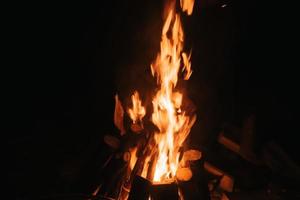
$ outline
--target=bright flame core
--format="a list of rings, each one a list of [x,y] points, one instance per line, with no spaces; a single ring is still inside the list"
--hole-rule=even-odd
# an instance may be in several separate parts
[[[188,80],[192,74],[191,65],[191,53],[183,52],[184,42],[184,34],[181,22],[180,16],[176,11],[174,2],[167,6],[167,17],[163,25],[160,46],[160,51],[157,56],[155,61],[150,65],[152,74],[157,80],[158,89],[152,99],[153,112],[151,116],[151,122],[159,129],[154,134],[153,142],[147,147],[149,151],[146,151],[144,164],[142,166],[141,176],[155,183],[164,183],[171,182],[176,178],[176,174],[180,175],[179,179],[186,180],[192,176],[191,170],[184,165],[185,161],[195,157],[194,153],[190,156],[186,156],[186,160],[180,160],[180,149],[183,143],[186,139],[196,119],[196,115],[189,113],[182,109],[183,97],[183,93],[176,89],[179,73],[183,73],[183,79]],[[142,102],[137,91],[131,96],[132,103],[132,107],[127,110],[132,123],[137,126],[132,126],[132,130],[136,132],[141,132],[144,128],[142,124],[142,120],[146,114],[146,109],[142,106]],[[183,11],[190,15],[193,9],[194,0],[181,0],[180,3]],[[137,149],[130,149],[131,156],[129,164],[130,169],[132,171],[137,161],[136,153]],[[122,128],[119,118],[116,117],[115,124]],[[122,114],[122,109],[118,109],[116,114]],[[200,156],[196,155],[197,159]]]
[[[175,177],[179,164],[179,158],[180,154],[179,150],[189,133],[191,128],[195,121],[196,116],[190,117],[185,114],[185,112],[181,112],[182,98],[182,93],[174,91],[178,80],[178,73],[181,67],[184,72],[186,72],[184,78],[186,81],[192,75],[190,59],[191,55],[187,56],[183,51],[183,47],[184,35],[180,19],[180,15],[176,13],[174,7],[169,10],[168,15],[162,30],[162,36],[160,46],[160,51],[155,61],[151,66],[152,75],[156,77],[159,88],[152,101],[153,106],[152,121],[158,128],[160,132],[156,132],[154,137],[158,148],[158,155],[157,162],[155,167],[153,181],[156,182],[165,182]],[[183,59],[181,62],[181,55]]]

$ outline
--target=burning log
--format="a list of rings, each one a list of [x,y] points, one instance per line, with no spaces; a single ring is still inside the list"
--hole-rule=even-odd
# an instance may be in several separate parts
[[[218,142],[226,147],[232,151],[238,154],[239,154],[240,150],[240,145],[229,139],[230,138],[225,137],[223,132],[221,132],[218,138]]]
[[[195,161],[200,159],[201,157],[201,152],[197,150],[191,149],[192,150],[185,151],[183,155],[183,159],[187,161]]]
[[[190,168],[181,168],[177,170],[176,177],[179,181],[189,181],[192,177],[193,173],[192,175],[192,172]]]
[[[137,183],[133,183],[134,181],[138,181],[138,182],[142,181],[138,178],[142,173],[145,163],[146,157],[150,154],[149,143],[151,139],[151,137],[145,137],[149,134],[144,131],[143,133],[139,134],[140,141],[137,145],[137,146],[133,147],[133,150],[130,150],[125,153],[124,154],[124,158],[122,158],[128,162],[127,169],[126,173],[123,179],[121,184],[122,186],[119,195],[119,199],[127,199],[123,196],[128,196],[129,191],[131,191],[132,185]]]
[[[190,159],[187,163],[192,172],[192,178],[187,181],[180,181],[178,182],[179,188],[181,194],[185,200],[199,200],[197,199],[206,200],[210,200],[210,194],[208,188],[208,181],[207,176],[204,169],[204,160],[201,153],[201,159],[195,160],[200,157],[199,151],[195,150],[189,150],[187,152],[186,150],[187,154],[188,155],[192,153],[193,156],[188,156]]]
[[[165,200],[169,199],[173,200],[177,200],[179,199],[178,188],[178,184],[174,182],[167,183],[161,184],[153,184],[149,181],[147,179],[143,178],[140,176],[135,176],[134,180],[133,180],[129,195],[128,200],[147,200],[150,198],[153,200]]]
[[[120,147],[120,140],[117,138],[113,136],[109,135],[105,135],[104,138],[104,142],[113,149],[116,150]]]
[[[249,147],[250,143],[244,142],[241,144],[247,146],[242,146],[233,141],[225,136],[224,133],[225,132],[221,132],[218,138],[218,142],[223,145],[228,149],[242,157],[244,159],[254,164],[255,164],[259,165],[260,163],[258,159],[257,161],[255,154],[251,151],[253,150],[249,150]],[[251,136],[244,136],[244,138],[253,137]],[[246,140],[248,139],[244,139],[242,140]],[[252,142],[251,143],[252,145]]]
[[[216,176],[223,176],[224,174],[224,172],[211,164],[207,162],[205,162],[204,165],[205,170],[206,170],[210,173]]]
[[[234,181],[233,177],[227,174],[215,166],[207,162],[205,162],[204,165],[205,170],[207,170],[207,171],[215,176],[219,177],[219,182],[218,187],[219,187],[224,191],[228,192],[232,192],[233,191]]]
[[[142,177],[137,175],[137,176],[134,177],[131,187],[129,195],[128,200],[148,200],[150,194],[151,182],[146,179],[142,178]]]
[[[152,159],[150,160],[148,169],[147,174],[147,179],[152,180],[153,180],[154,176],[155,168],[157,162],[158,152],[154,152],[152,156],[151,157]]]
[[[195,180],[193,177],[192,180],[184,182],[178,182],[179,192],[179,197],[180,195],[181,199],[188,200],[200,200],[198,199],[205,200],[210,200],[210,194],[208,190],[208,186],[206,181],[204,179],[200,180]],[[202,176],[201,178],[203,178]]]
[[[192,176],[192,172],[190,168],[179,168],[177,172],[176,177],[177,181],[175,183],[175,179],[170,180],[170,182],[166,183],[157,183],[151,184],[150,179],[146,179],[136,174],[131,183],[131,188],[126,191],[130,191],[128,199],[148,199],[150,195],[152,200],[169,199],[180,199],[181,197],[187,200],[199,199],[209,199],[208,191],[204,194],[202,190],[202,186],[204,185],[204,188],[207,188],[207,184],[201,184],[201,188],[199,188],[198,182],[194,180],[198,180],[203,179],[198,177],[191,181]],[[186,152],[186,157],[189,162],[198,162],[200,157],[199,151],[195,150],[190,150]],[[151,166],[155,166],[155,159],[151,162],[149,162],[147,177],[151,177],[154,168]],[[156,153],[153,153],[151,158],[157,158]],[[135,168],[138,168],[139,165],[137,161]],[[134,169],[131,175],[136,173]],[[193,167],[197,166],[194,163]],[[182,190],[184,192],[179,192]],[[192,193],[189,191],[193,191]]]
[[[189,166],[192,163],[190,162],[196,161],[200,159],[202,155],[200,151],[192,149],[190,150],[188,150],[184,152],[180,162],[180,166],[183,167]]]
[[[220,185],[219,185],[221,189],[227,192],[232,192],[233,190],[234,183],[234,179],[230,176],[226,174],[224,174],[221,179],[220,181]]]
[[[113,198],[118,196],[119,191],[120,190],[115,188],[121,188],[121,184],[123,179],[126,174],[127,165],[126,164],[122,159],[113,159],[108,165],[102,172],[102,179],[104,184],[103,185],[101,188],[100,194],[102,194],[105,196],[113,197]]]
[[[179,199],[178,192],[178,186],[174,181],[173,183],[167,184],[156,184],[152,185],[151,192],[151,198],[154,200],[166,200],[168,199],[177,200]]]
[[[257,158],[254,152],[253,151],[255,132],[255,116],[252,114],[244,120],[242,128],[238,128],[234,126],[230,125],[226,125],[223,130],[220,134],[218,138],[218,142],[223,145],[230,150],[234,152],[240,156],[244,159],[254,164],[258,165],[262,164],[261,163]],[[224,134],[227,130],[240,137],[240,144],[238,144],[227,137]]]

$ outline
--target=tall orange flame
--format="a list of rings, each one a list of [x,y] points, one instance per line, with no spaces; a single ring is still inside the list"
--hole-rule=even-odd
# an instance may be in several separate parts
[[[149,130],[144,131],[143,123],[143,119],[146,114],[146,110],[137,91],[131,96],[132,103],[132,107],[127,110],[127,112],[132,121],[131,130],[135,133],[144,133],[146,137],[142,137],[143,140],[140,145],[129,149],[129,153],[125,155],[124,160],[128,161],[128,168],[130,176],[127,181],[130,184],[134,176],[139,175],[153,182],[153,184],[159,183],[160,184],[172,182],[176,179],[183,181],[188,181],[192,176],[192,171],[189,167],[189,161],[193,161],[201,158],[201,153],[196,150],[191,150],[184,152],[182,156],[180,150],[190,131],[196,120],[196,115],[184,110],[182,106],[184,100],[183,93],[176,88],[180,73],[184,80],[188,80],[192,75],[191,62],[191,53],[187,53],[183,51],[184,43],[184,34],[179,13],[176,12],[176,0],[170,0],[166,8],[167,16],[162,29],[160,47],[160,51],[157,56],[155,61],[150,66],[152,75],[156,78],[158,87],[156,92],[153,97],[152,101],[153,111],[151,117],[151,121],[157,128],[154,133]],[[121,132],[121,136],[125,130],[123,124],[123,118],[124,112],[120,101],[116,95],[116,105],[114,122]],[[180,0],[181,10],[191,16],[194,4],[194,0]],[[120,199],[127,199],[129,191],[124,189],[125,193],[121,192]],[[183,199],[183,194],[179,191],[179,198]]]
[[[160,51],[155,60],[151,65],[151,72],[157,81],[158,89],[154,95],[152,101],[153,111],[151,116],[151,120],[158,130],[153,133],[154,137],[149,137],[143,156],[144,160],[140,159],[138,163],[142,165],[142,171],[139,175],[150,180],[154,183],[166,183],[172,181],[176,178],[179,180],[189,180],[192,176],[192,171],[184,164],[191,160],[198,159],[202,156],[197,152],[191,151],[183,154],[184,159],[180,159],[180,150],[190,131],[196,120],[196,115],[189,113],[182,108],[182,104],[184,100],[183,95],[176,87],[179,78],[179,74],[183,74],[183,79],[187,80],[192,76],[191,63],[191,53],[187,53],[183,51],[184,43],[184,34],[179,13],[176,13],[175,4],[175,0],[167,6],[167,16],[162,29],[160,47]],[[134,132],[139,133],[143,130],[142,121],[146,113],[145,107],[144,107],[137,91],[131,96],[132,106],[127,111],[134,125],[131,128]],[[189,15],[192,13],[194,2],[193,0],[181,0],[181,6],[183,11]],[[132,171],[137,162],[136,152],[137,148],[129,150],[131,155],[129,165]],[[121,127],[119,118],[115,123]],[[121,105],[118,101],[116,96],[116,105]],[[118,113],[123,113],[120,108]]]
[[[196,120],[196,116],[191,117],[186,115],[186,113],[181,111],[182,99],[182,93],[174,91],[178,80],[178,76],[180,68],[186,72],[184,77],[187,81],[192,74],[190,61],[191,53],[188,57],[183,51],[183,47],[184,35],[179,14],[175,13],[174,7],[171,7],[170,9],[162,30],[162,37],[160,45],[160,52],[155,61],[151,66],[152,75],[156,76],[159,89],[152,101],[153,106],[152,121],[158,128],[159,132],[155,133],[155,141],[158,147],[158,156],[153,179],[154,182],[166,182],[171,179],[175,178],[176,173],[179,166],[179,158],[180,154],[179,150],[189,133],[192,126]],[[187,13],[191,13],[190,9]]]

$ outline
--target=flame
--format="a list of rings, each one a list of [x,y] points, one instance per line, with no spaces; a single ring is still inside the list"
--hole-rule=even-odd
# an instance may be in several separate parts
[[[144,116],[145,116],[146,112],[145,108],[142,105],[141,101],[139,97],[139,94],[136,90],[133,95],[131,97],[132,102],[133,106],[133,107],[128,109],[128,113],[133,122],[133,123],[137,123],[137,121],[141,121]]]
[[[175,89],[178,79],[180,68],[182,68],[182,71],[186,71],[184,78],[186,80],[192,75],[190,59],[191,54],[187,55],[183,50],[184,35],[179,14],[175,13],[174,7],[170,7],[170,9],[162,30],[162,36],[160,46],[160,51],[155,61],[151,66],[152,75],[156,77],[159,88],[152,101],[153,107],[153,111],[151,121],[158,127],[159,131],[154,136],[158,149],[158,157],[154,173],[153,182],[166,182],[175,177],[179,164],[179,158],[180,154],[179,150],[189,133],[191,128],[195,121],[196,116],[191,117],[181,110],[183,95]],[[187,11],[191,13],[193,5],[193,1],[189,1],[190,5]],[[183,2],[183,10],[186,9],[186,2]]]
[[[178,192],[179,200],[184,200],[184,197],[180,188],[178,188]]]
[[[131,148],[129,149],[130,153],[130,159],[129,164],[130,170],[134,170],[133,169],[136,163],[137,159],[136,153],[137,151],[137,147],[133,147],[135,148]]]
[[[185,80],[188,80],[190,77],[192,73],[191,66],[190,57],[191,59],[191,52],[188,57],[187,54],[183,52],[182,55],[184,66],[183,70],[184,69],[185,69],[187,73],[186,74],[184,77]]]
[[[168,183],[173,182],[176,178],[184,180],[189,180],[192,176],[191,170],[185,165],[185,161],[201,158],[201,154],[197,152],[186,153],[184,161],[180,163],[180,150],[190,131],[196,119],[196,115],[189,113],[182,108],[182,105],[184,100],[183,93],[175,87],[181,74],[184,80],[188,80],[192,76],[191,63],[191,52],[187,53],[183,51],[184,45],[184,34],[181,22],[180,15],[176,12],[175,1],[171,1],[169,5],[167,5],[166,10],[167,16],[163,26],[161,35],[160,50],[154,62],[150,65],[152,76],[156,78],[157,84],[157,90],[152,99],[153,112],[150,117],[152,122],[157,128],[156,132],[150,134],[146,137],[147,141],[151,141],[145,149],[144,158],[139,175],[150,180],[153,184],[160,183]],[[138,133],[140,129],[143,129],[142,121],[146,113],[145,107],[143,106],[138,92],[136,90],[131,97],[132,103],[132,107],[127,110],[129,116],[133,123],[131,127],[132,131]],[[194,2],[193,0],[180,0],[181,8],[189,15],[192,13]],[[132,171],[137,160],[136,154],[137,148],[130,149],[131,156],[129,162],[129,166]],[[116,96],[116,105],[120,103]],[[121,120],[114,120],[119,122]],[[118,125],[121,123],[115,123]]]
[[[184,34],[179,13],[176,12],[176,0],[171,0],[166,7],[164,15],[166,18],[162,29],[160,46],[160,50],[154,62],[150,65],[152,76],[156,78],[157,84],[157,89],[154,94],[152,100],[153,111],[150,119],[157,128],[155,131],[147,130],[143,132],[143,119],[146,114],[146,110],[142,103],[138,92],[136,91],[131,95],[132,107],[127,110],[127,112],[132,121],[131,130],[136,133],[143,133],[140,138],[142,142],[137,146],[133,148],[129,148],[130,158],[123,159],[128,161],[129,170],[136,174],[130,174],[130,177],[137,175],[152,181],[152,184],[165,184],[174,182],[175,180],[184,181],[189,181],[192,177],[192,173],[188,163],[201,158],[201,152],[194,150],[190,150],[186,152],[181,156],[181,148],[196,120],[196,115],[191,113],[193,111],[184,110],[182,105],[184,101],[183,93],[176,88],[178,80],[181,74],[184,80],[188,80],[192,76],[191,61],[191,52],[187,53],[183,51],[184,45]],[[116,97],[115,120],[115,124],[121,131],[124,130],[123,123],[123,109],[117,95]],[[181,10],[191,16],[194,4],[194,0],[180,0]],[[184,199],[182,192],[179,190],[179,199]],[[120,199],[127,199],[128,195],[126,194]],[[137,157],[136,152],[141,152]],[[152,199],[152,196],[147,199]]]
[[[194,2],[194,0],[180,0],[180,4],[183,11],[187,13],[189,15],[191,15],[193,10]]]

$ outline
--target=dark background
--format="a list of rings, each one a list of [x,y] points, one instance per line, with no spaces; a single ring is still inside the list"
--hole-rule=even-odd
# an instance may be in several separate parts
[[[89,192],[94,169],[85,166],[92,166],[101,150],[102,139],[104,134],[116,131],[113,124],[114,94],[119,93],[124,99],[135,88],[143,88],[141,83],[148,82],[149,66],[158,51],[163,5],[160,1],[147,0],[143,1],[132,0],[130,1],[99,1],[95,3],[80,2],[64,3],[29,3],[12,5],[11,10],[6,16],[8,28],[6,28],[9,57],[8,67],[11,75],[6,85],[9,92],[9,118],[13,122],[8,131],[9,157],[9,174],[8,185],[15,196],[21,197],[35,195],[39,196],[68,192]],[[256,139],[258,152],[266,141],[275,140],[297,161],[297,133],[295,113],[297,91],[296,54],[296,18],[290,3],[267,1],[207,1],[196,2],[193,17],[183,19],[186,32],[187,47],[193,49],[192,60],[194,73],[188,84],[189,95],[198,109],[198,123],[195,128],[200,135],[193,136],[202,144],[210,144],[215,138],[222,125],[225,121],[241,127],[242,120],[250,113],[255,113],[257,118],[257,135]],[[228,6],[222,8],[223,3]]]

